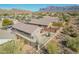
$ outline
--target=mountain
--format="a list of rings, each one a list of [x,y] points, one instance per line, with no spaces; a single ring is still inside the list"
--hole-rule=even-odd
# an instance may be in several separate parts
[[[45,8],[40,8],[40,10],[38,11],[45,12],[58,12],[71,11],[79,11],[79,6],[65,6],[61,7],[57,6],[49,6]]]

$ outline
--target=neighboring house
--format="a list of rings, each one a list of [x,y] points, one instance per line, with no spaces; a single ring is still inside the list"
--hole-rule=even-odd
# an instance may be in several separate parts
[[[2,44],[15,39],[17,37],[9,31],[5,30],[1,30],[0,28],[0,44]]]
[[[44,16],[43,18],[37,19],[31,19],[31,20],[28,24],[36,25],[41,26],[48,26],[50,24],[48,23],[55,22],[59,22],[61,20],[57,17]]]
[[[36,42],[36,38],[35,40],[34,37],[35,33],[37,36],[38,31],[39,33],[41,28],[35,25],[25,24],[20,22],[12,26],[12,30],[16,35],[18,40],[19,39],[23,39],[21,38],[25,39],[30,42]]]

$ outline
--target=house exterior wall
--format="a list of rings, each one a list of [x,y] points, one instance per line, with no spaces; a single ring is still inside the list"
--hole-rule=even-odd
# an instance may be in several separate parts
[[[22,37],[26,39],[27,40],[32,41],[30,42],[34,42],[36,41],[32,40],[32,38],[31,34],[23,32],[13,28],[12,30],[14,33],[15,34],[19,36],[20,37]]]
[[[9,41],[10,41],[14,39],[0,39],[0,44],[3,44]]]
[[[40,36],[41,36],[40,32],[42,28],[41,29],[40,27],[36,29],[31,35],[36,42],[34,43],[38,43],[39,41]]]
[[[37,27],[34,31],[35,32],[30,33],[30,35],[26,34],[28,33],[18,31],[18,30],[13,28],[13,32],[16,34],[17,38],[18,39],[22,39],[26,41],[28,43],[26,44],[33,45],[35,48],[36,44],[36,40],[37,41],[40,34],[40,32],[42,28],[41,27]],[[37,36],[38,36],[38,37],[37,38]]]

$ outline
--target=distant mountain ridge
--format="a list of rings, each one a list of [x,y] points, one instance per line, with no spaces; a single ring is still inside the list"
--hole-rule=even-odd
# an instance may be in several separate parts
[[[38,11],[45,12],[58,12],[71,11],[79,11],[79,6],[61,6],[63,7],[57,6],[49,6],[45,8],[40,8],[40,10]]]

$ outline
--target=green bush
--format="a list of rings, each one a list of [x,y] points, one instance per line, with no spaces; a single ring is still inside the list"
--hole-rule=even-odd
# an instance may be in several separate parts
[[[66,46],[77,52],[79,52],[79,37],[74,38],[70,37],[71,38],[65,38],[67,39],[66,44]]]
[[[68,22],[70,17],[68,15],[62,14],[62,17],[65,22]]]
[[[55,26],[62,27],[63,26],[63,22],[53,22],[52,25]]]
[[[56,42],[51,42],[53,43],[48,43],[47,47],[48,53],[53,54],[60,52],[59,51],[58,43]]]
[[[6,26],[11,25],[13,24],[12,20],[6,19],[4,19],[2,23],[2,26]]]

